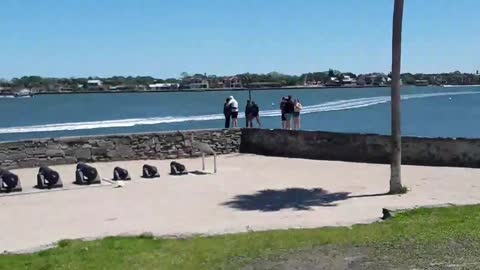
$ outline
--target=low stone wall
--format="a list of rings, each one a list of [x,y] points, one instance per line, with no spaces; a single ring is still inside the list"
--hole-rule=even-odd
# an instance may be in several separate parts
[[[272,156],[326,160],[331,160],[390,164],[390,137],[370,134],[353,134],[321,132],[274,130],[247,129],[242,131],[240,152]],[[402,137],[403,150],[402,155],[402,163],[412,165],[441,166],[464,167],[480,168],[480,139],[429,138],[409,137]]]
[[[219,154],[226,154],[238,152],[272,156],[326,160],[332,160],[386,164],[390,163],[390,137],[371,134],[356,134],[321,132],[254,129],[208,130],[185,132],[187,139],[194,132],[195,140],[207,143]],[[73,164],[79,162],[88,162],[149,159],[175,159],[201,156],[199,150],[192,151],[191,146],[185,144],[182,136],[175,132],[163,133],[139,134],[45,139],[0,143],[0,167],[8,169],[31,167],[46,165]],[[429,138],[403,137],[403,147],[402,164],[414,165],[465,167],[480,168],[480,139]]]
[[[46,165],[73,164],[79,162],[114,161],[119,160],[156,159],[175,159],[201,156],[200,152],[192,150],[189,144],[185,144],[182,136],[175,132],[161,133],[103,136],[79,137],[52,139],[45,139],[0,143],[0,167],[8,169],[31,167]],[[218,154],[225,154],[238,152],[240,141],[241,130],[213,130],[193,131],[196,141],[201,141],[209,144]],[[189,140],[191,132],[184,132]]]

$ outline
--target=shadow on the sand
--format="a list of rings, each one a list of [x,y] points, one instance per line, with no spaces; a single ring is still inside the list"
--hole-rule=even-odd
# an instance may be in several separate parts
[[[350,198],[357,198],[383,196],[388,195],[387,193],[376,194],[372,194],[349,196],[350,192],[336,192],[332,193],[320,188],[309,189],[299,188],[289,188],[281,190],[265,190],[259,191],[253,194],[245,195],[237,195],[230,201],[223,203],[222,205],[245,211],[251,211],[256,210],[266,212],[278,211],[283,209],[304,210],[310,210],[314,207],[329,207],[336,206],[335,202],[349,199]]]

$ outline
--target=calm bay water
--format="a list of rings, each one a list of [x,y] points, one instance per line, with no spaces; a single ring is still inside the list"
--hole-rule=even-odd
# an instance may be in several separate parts
[[[0,98],[0,141],[8,141],[34,138],[125,133],[214,128],[221,128],[223,124],[223,105],[225,98],[231,95],[235,96],[242,109],[248,96],[248,91],[225,92],[174,93],[138,93],[51,95],[36,96],[32,98]],[[360,89],[312,89],[252,91],[252,98],[260,105],[262,122],[265,128],[280,128],[280,119],[278,105],[280,98],[290,94],[301,99],[304,109],[302,116],[302,129],[329,131],[390,134],[390,88],[365,88]],[[480,127],[476,124],[480,118],[480,87],[456,87],[452,88],[430,87],[404,87],[402,91],[402,123],[404,135],[436,137],[465,137],[476,138],[480,137]],[[245,125],[244,120],[240,119],[241,126]]]

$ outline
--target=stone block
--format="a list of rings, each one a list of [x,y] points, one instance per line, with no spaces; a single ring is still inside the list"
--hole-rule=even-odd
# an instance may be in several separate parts
[[[65,149],[64,152],[65,156],[74,156],[76,151],[76,148],[68,147],[70,148]]]
[[[16,162],[0,162],[0,168],[6,169],[8,170],[20,168],[19,164]]]
[[[119,156],[126,157],[132,157],[136,154],[135,153],[131,148],[130,146],[126,145],[119,145],[116,150],[121,155]]]
[[[64,151],[60,149],[49,148],[51,149],[47,149],[44,154],[46,155],[44,156],[53,157],[64,157],[65,155]]]
[[[130,146],[124,145],[118,145],[116,149],[112,150],[110,150],[107,152],[107,156],[113,158],[135,158],[135,154],[136,154]]]
[[[150,149],[153,144],[150,142],[145,142],[140,144],[139,143],[139,148],[146,149]]]
[[[27,154],[24,152],[13,152],[8,155],[10,160],[20,160],[25,159],[27,158]]]
[[[107,155],[108,158],[114,159],[118,158],[116,159],[120,158],[120,156],[116,150],[108,150]]]
[[[60,148],[63,150],[70,148],[67,146],[69,145],[62,144],[60,144]]]
[[[38,158],[46,159],[48,158],[46,154],[47,153],[42,153],[44,154],[29,155],[27,156],[31,157]]]
[[[110,149],[114,147],[115,145],[112,141],[104,140],[100,141],[97,141],[96,143],[98,147]]]
[[[132,144],[132,138],[129,136],[124,136],[126,137],[121,137],[113,139],[113,142],[117,145],[128,145]]]
[[[3,153],[0,153],[0,161],[2,161],[8,159],[8,155]]]
[[[87,161],[91,160],[91,149],[85,148],[80,148],[75,151],[74,156],[78,159],[76,160],[83,161]]]
[[[67,164],[74,164],[78,162],[78,159],[74,157],[67,157],[63,158],[56,158],[52,160],[54,161],[49,164],[56,164],[60,165]]]
[[[41,166],[46,161],[43,159],[37,159],[33,158],[31,159],[20,160],[16,163],[18,163],[19,167],[23,168],[36,167]]]
[[[104,141],[100,139],[100,138],[98,139],[91,139],[87,141],[88,143],[89,144],[93,146],[91,147],[96,147],[100,145],[98,144]]]
[[[91,151],[92,155],[99,156],[103,156],[107,155],[108,151],[109,150],[105,147],[95,147],[97,148],[92,148]]]

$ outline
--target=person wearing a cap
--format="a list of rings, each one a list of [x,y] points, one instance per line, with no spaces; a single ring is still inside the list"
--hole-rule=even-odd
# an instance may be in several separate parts
[[[227,98],[224,104],[223,113],[224,111],[225,121],[225,129],[231,128],[230,127],[231,117],[231,108],[228,104],[230,100],[231,99]]]
[[[230,101],[227,104],[228,107],[229,105],[231,109],[232,127],[234,128],[238,127],[238,114],[239,110],[238,107],[239,107],[238,103],[233,96],[231,96],[229,97]]]
[[[291,130],[292,129],[292,125],[293,115],[295,108],[294,102],[292,98],[293,97],[289,95],[286,100],[284,108],[284,113],[286,122],[285,127],[285,129]]]

